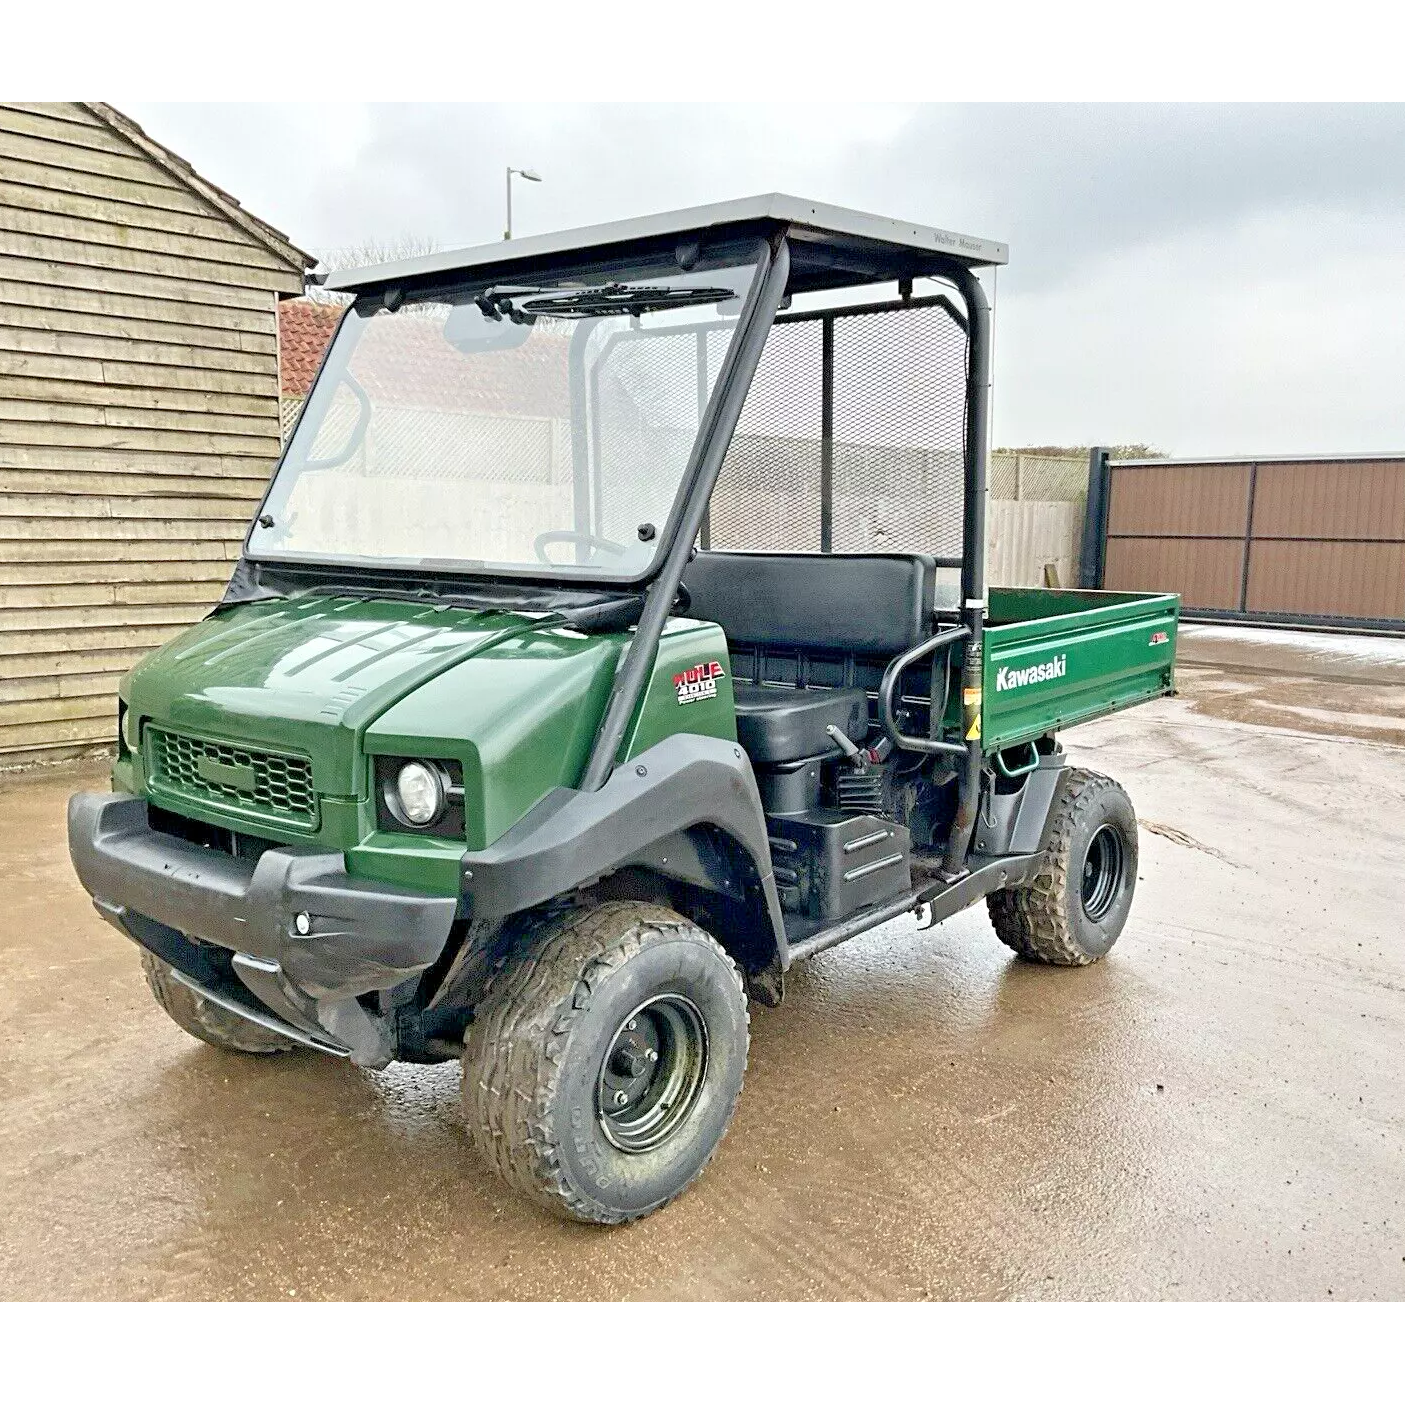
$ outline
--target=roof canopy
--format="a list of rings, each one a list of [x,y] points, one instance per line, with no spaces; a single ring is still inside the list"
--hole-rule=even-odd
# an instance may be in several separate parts
[[[610,258],[654,255],[681,241],[707,235],[767,236],[784,230],[791,243],[790,292],[807,292],[939,273],[955,264],[978,268],[1008,262],[1006,244],[779,194],[767,195],[424,256],[327,276],[328,290],[360,292],[392,285],[408,290],[462,272],[467,280],[508,275],[520,280],[563,261],[563,255],[597,255]]]

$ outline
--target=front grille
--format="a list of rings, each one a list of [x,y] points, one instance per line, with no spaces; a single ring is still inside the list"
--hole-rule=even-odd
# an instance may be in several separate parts
[[[156,787],[190,800],[291,827],[315,829],[317,816],[310,761],[303,757],[242,748],[153,727],[147,727],[149,776]]]

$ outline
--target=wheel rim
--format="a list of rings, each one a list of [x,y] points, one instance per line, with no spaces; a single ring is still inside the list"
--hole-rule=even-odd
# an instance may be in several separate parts
[[[1082,903],[1086,915],[1092,922],[1100,922],[1108,915],[1122,888],[1126,865],[1125,846],[1120,830],[1106,823],[1095,832],[1089,844],[1083,867],[1082,882]]]
[[[609,1044],[597,1082],[597,1115],[608,1141],[626,1153],[641,1153],[654,1149],[673,1136],[690,1116],[707,1073],[707,1029],[699,1009],[683,996],[668,994],[651,998],[636,1008],[619,1026]]]

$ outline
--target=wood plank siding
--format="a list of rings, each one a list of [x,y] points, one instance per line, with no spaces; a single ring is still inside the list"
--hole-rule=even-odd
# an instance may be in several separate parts
[[[277,301],[301,293],[307,257],[119,114],[98,104],[0,104],[0,766],[69,755],[113,740],[117,679],[147,650],[206,613],[222,591],[280,445]]]

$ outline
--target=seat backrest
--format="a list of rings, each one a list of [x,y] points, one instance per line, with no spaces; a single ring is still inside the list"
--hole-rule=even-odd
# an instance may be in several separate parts
[[[732,643],[771,648],[816,649],[851,655],[892,657],[931,636],[933,608],[949,602],[936,600],[939,573],[944,578],[951,573],[927,555],[877,554],[864,555],[701,552],[685,571],[684,582],[691,594],[690,616],[719,623]]]

